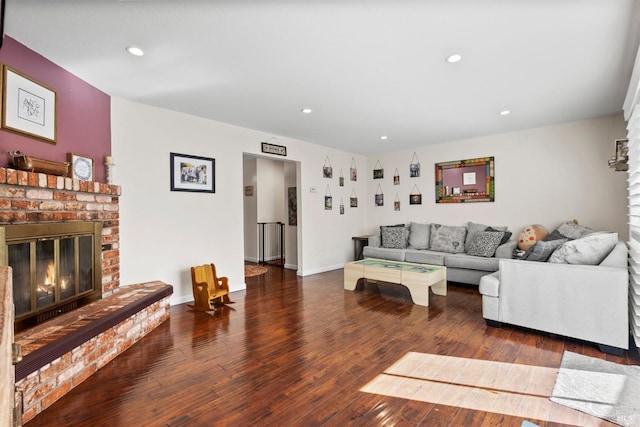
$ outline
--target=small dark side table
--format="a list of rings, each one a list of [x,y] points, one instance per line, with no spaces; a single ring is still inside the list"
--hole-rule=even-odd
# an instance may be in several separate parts
[[[352,237],[352,239],[354,243],[354,259],[355,261],[363,259],[363,248],[368,245],[368,236],[354,236],[356,237]]]

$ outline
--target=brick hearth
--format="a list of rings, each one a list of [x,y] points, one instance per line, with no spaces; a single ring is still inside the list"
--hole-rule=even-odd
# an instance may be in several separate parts
[[[23,393],[16,393],[16,400],[22,400],[24,409],[22,423],[27,422],[136,342],[169,317],[169,303],[172,287],[160,282],[155,282],[120,287],[119,230],[119,208],[120,186],[78,180],[59,176],[0,168],[0,225],[17,224],[35,224],[76,221],[102,221],[101,246],[102,300],[55,318],[16,335],[15,341],[23,345],[24,360],[16,366],[16,385]]]

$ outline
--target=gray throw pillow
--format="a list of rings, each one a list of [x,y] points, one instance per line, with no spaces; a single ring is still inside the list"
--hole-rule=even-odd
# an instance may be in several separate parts
[[[436,251],[451,253],[464,253],[464,245],[466,233],[467,231],[465,226],[446,226],[439,224],[431,224],[430,233],[430,249]]]
[[[381,247],[385,248],[404,249],[408,246],[409,228],[404,226],[381,226]]]
[[[598,265],[603,261],[616,245],[618,241],[618,233],[592,233],[582,238],[566,242],[552,254],[548,261],[552,263],[561,263],[591,265]]]
[[[482,257],[493,257],[504,235],[504,232],[481,231],[476,233],[470,242],[467,248],[466,253],[470,255]]]
[[[571,239],[578,239],[583,237],[593,232],[591,228],[577,224],[573,222],[565,222],[558,227],[557,231],[564,236]]]
[[[409,247],[416,249],[429,249],[430,233],[430,224],[424,224],[411,222],[410,224]]]
[[[539,241],[535,243],[532,247],[530,247],[520,259],[523,260],[543,262],[547,261],[554,251],[568,241],[567,237],[560,239],[556,239],[548,241]]]
[[[483,224],[471,222],[468,222],[468,229],[465,244],[467,247],[471,242],[476,233],[481,231],[485,231],[491,227]],[[501,231],[507,231],[507,226],[491,226],[494,230]]]

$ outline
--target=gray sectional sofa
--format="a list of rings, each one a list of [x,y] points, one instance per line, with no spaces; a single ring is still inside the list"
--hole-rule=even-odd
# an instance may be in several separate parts
[[[510,240],[511,234],[506,227],[493,227],[471,222],[464,226],[447,226],[439,224],[419,223],[412,222],[408,225],[382,226],[380,234],[369,236],[368,245],[363,248],[363,257],[447,266],[447,281],[478,285],[482,276],[498,271],[500,259],[510,259],[517,244],[516,240]]]

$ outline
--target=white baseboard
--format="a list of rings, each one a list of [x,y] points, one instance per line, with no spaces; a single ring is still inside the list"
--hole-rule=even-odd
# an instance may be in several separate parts
[[[302,277],[310,275],[317,274],[325,272],[332,271],[344,268],[344,264],[339,264],[337,265],[329,266],[316,269],[312,269],[303,271],[298,270],[297,275]]]

